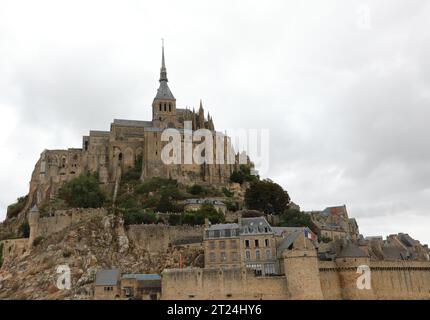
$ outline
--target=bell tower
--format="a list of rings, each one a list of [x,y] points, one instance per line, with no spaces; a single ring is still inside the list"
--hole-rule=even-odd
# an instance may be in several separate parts
[[[167,72],[165,64],[164,47],[164,40],[162,40],[162,63],[160,71],[160,78],[159,80],[160,84],[153,102],[152,106],[153,122],[158,123],[157,127],[170,127],[176,123],[176,100],[173,95],[168,86]]]

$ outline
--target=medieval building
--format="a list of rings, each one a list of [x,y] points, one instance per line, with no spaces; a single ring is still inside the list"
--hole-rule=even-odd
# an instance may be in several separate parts
[[[63,183],[85,172],[92,172],[97,173],[101,184],[110,192],[114,193],[115,185],[119,184],[122,175],[128,170],[141,163],[141,180],[157,176],[175,179],[184,184],[199,183],[203,184],[222,185],[228,183],[230,175],[238,164],[239,156],[234,154],[229,137],[215,131],[213,119],[209,114],[205,118],[203,106],[201,100],[198,111],[177,107],[177,101],[169,87],[163,45],[162,50],[162,60],[158,90],[152,103],[152,121],[114,119],[109,131],[90,131],[89,135],[83,137],[82,148],[72,148],[65,150],[45,150],[38,161],[32,175],[30,186],[28,209],[34,205],[56,196]],[[181,135],[182,145],[185,138],[185,129],[190,130],[194,136],[202,128],[213,137],[213,148],[217,147],[217,151],[211,152],[203,151],[203,156],[206,160],[202,163],[184,161],[184,153],[181,152],[181,160],[179,164],[167,164],[162,161],[162,149],[169,141],[162,141],[162,132],[168,128],[176,128]],[[191,141],[192,150],[203,141],[203,137]],[[213,161],[206,161],[210,155]],[[216,147],[216,141],[221,141]]]

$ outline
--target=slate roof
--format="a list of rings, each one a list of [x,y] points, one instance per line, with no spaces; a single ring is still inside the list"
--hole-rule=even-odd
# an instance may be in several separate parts
[[[154,99],[169,100],[175,100],[174,96],[173,95],[168,86],[167,81],[160,81],[160,85],[157,91],[157,93]]]
[[[217,230],[234,229],[238,229],[239,227],[240,226],[236,223],[230,223],[228,224],[214,224],[210,226],[207,230],[213,231]]]
[[[280,258],[281,257],[284,250],[288,249],[291,245],[299,236],[303,235],[304,229],[304,228],[299,229],[301,230],[297,230],[293,231],[286,236],[282,241],[280,245],[278,246],[277,251],[278,258]]]
[[[123,274],[122,277],[124,279],[135,279],[139,281],[148,281],[157,280],[161,280],[161,276],[158,274]]]
[[[106,270],[101,270],[97,272],[96,277],[95,285],[98,286],[112,286],[117,285],[118,280],[120,275],[120,273],[118,269],[110,269]]]
[[[282,234],[283,232],[290,233],[297,230],[301,230],[304,228],[300,227],[272,227],[272,231],[274,232],[275,236],[282,236]]]
[[[125,126],[142,127],[152,127],[152,121],[146,121],[132,120],[118,119],[114,119],[114,124]]]
[[[207,203],[217,205],[225,205],[222,201],[215,199],[188,199],[184,201],[186,202],[184,203],[189,204],[202,204]]]
[[[347,243],[341,250],[339,254],[338,253],[338,257],[343,258],[353,258],[368,257],[368,255],[355,244],[351,243]]]
[[[254,217],[252,218],[241,218],[240,223],[241,234],[254,234],[269,233],[273,233],[272,228],[264,217]]]
[[[382,250],[384,257],[385,260],[391,260],[389,261],[398,260],[407,260],[408,258],[408,253],[407,251],[395,246],[384,246],[382,249]]]

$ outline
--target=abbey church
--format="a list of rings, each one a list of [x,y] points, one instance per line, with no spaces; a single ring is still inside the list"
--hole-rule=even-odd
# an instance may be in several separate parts
[[[169,87],[163,45],[162,50],[162,59],[159,82],[159,87],[152,103],[152,121],[114,119],[109,131],[90,131],[89,136],[84,136],[82,148],[71,148],[67,150],[46,150],[42,153],[33,173],[30,185],[30,199],[29,204],[38,204],[47,199],[55,197],[59,189],[64,182],[87,171],[97,173],[101,184],[105,186],[110,192],[114,192],[115,186],[119,184],[122,175],[128,170],[135,167],[136,163],[142,163],[141,177],[142,181],[155,176],[174,179],[183,184],[197,183],[201,184],[226,185],[230,176],[239,161],[239,155],[234,154],[229,137],[221,134],[224,151],[223,156],[225,161],[219,162],[215,161],[201,164],[189,163],[183,161],[179,164],[165,164],[161,159],[161,151],[167,142],[161,140],[162,132],[167,128],[176,128],[181,134],[182,141],[184,137],[184,129],[186,122],[193,133],[200,129],[206,129],[215,137],[221,133],[215,131],[213,119],[209,114],[205,117],[203,106],[201,100],[198,111],[182,108],[177,108],[176,100]],[[194,146],[199,142],[193,141]]]

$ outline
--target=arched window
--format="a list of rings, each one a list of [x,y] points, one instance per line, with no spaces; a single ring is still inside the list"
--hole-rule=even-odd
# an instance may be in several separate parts
[[[118,158],[119,161],[122,161],[122,157],[123,157],[122,153],[119,153]]]
[[[159,110],[161,113],[162,109],[162,103],[160,103],[159,106]]]
[[[167,106],[165,102],[164,105],[164,111],[167,111]]]
[[[171,103],[169,103],[169,112],[171,112]]]

